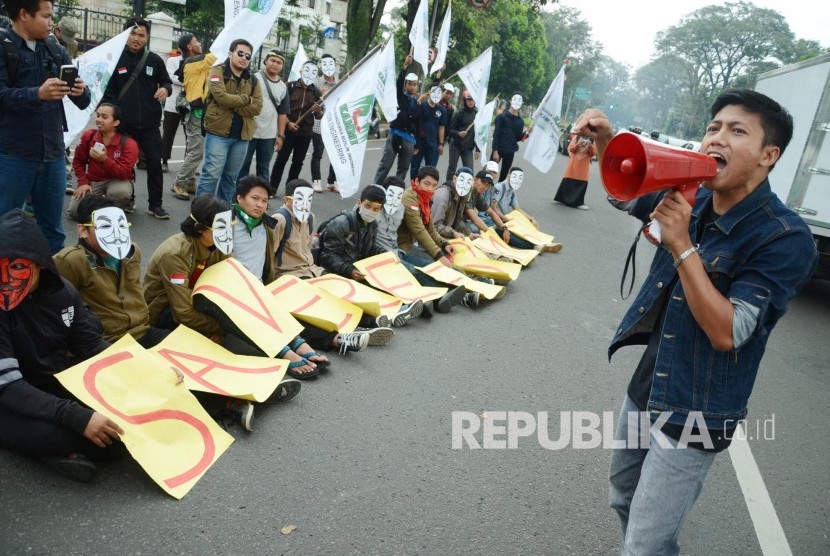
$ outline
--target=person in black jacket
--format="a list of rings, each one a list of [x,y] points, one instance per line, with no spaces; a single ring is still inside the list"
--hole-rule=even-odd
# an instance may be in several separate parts
[[[527,136],[524,130],[524,121],[519,113],[524,100],[520,93],[513,93],[509,103],[509,108],[495,118],[495,128],[493,138],[493,147],[491,159],[496,162],[502,162],[498,182],[503,182],[506,178],[512,165],[515,154],[518,150],[518,141],[524,141]]]
[[[54,375],[71,365],[68,352],[81,359],[95,356],[110,345],[102,338],[102,324],[85,305],[76,289],[60,276],[51,256],[47,240],[34,221],[18,208],[0,217],[0,447],[26,455],[40,458],[49,466],[75,480],[87,482],[93,478],[96,469],[91,460],[108,459],[123,454],[122,445],[113,446],[123,431],[110,419],[84,406],[62,387]]]
[[[414,123],[411,115],[417,104],[417,97],[418,77],[413,73],[407,73],[406,70],[413,61],[412,56],[408,54],[397,80],[397,94],[398,112],[396,118],[391,121],[382,157],[376,172],[374,183],[381,184],[385,182],[396,156],[398,160],[396,175],[400,180],[405,180],[410,168],[416,141],[414,130]]]
[[[464,167],[472,168],[474,159],[479,159],[479,153],[475,143],[475,133],[472,127],[478,110],[474,100],[469,91],[465,89],[461,96],[462,106],[454,113],[449,126],[449,158],[445,184],[452,184],[458,165],[459,156]]]
[[[123,115],[120,126],[122,130],[137,141],[145,156],[149,202],[147,214],[160,219],[169,219],[169,215],[162,207],[163,180],[162,167],[162,139],[159,127],[162,114],[162,105],[172,92],[172,82],[162,58],[148,49],[147,45],[150,29],[148,21],[138,18],[130,18],[124,25],[124,30],[132,28],[125,47],[101,101],[119,105]]]

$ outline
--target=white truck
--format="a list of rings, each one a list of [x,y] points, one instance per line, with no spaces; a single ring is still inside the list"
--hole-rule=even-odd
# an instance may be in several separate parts
[[[830,136],[830,55],[824,55],[759,75],[755,89],[781,103],[793,116],[795,125],[792,141],[770,175],[770,183],[777,196],[804,219],[813,233],[820,255],[816,277],[830,280]]]

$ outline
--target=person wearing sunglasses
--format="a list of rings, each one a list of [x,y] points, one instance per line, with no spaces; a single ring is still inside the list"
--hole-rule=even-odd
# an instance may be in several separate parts
[[[205,132],[205,145],[204,160],[197,188],[197,195],[210,194],[218,197],[229,203],[233,201],[238,177],[246,156],[249,144],[257,127],[255,117],[260,114],[263,106],[263,93],[249,67],[253,49],[252,44],[243,39],[236,39],[231,43],[228,56],[224,63],[211,69],[208,76],[208,91],[202,125]]]
[[[452,117],[448,132],[449,138],[449,158],[445,183],[452,184],[458,165],[459,157],[463,167],[472,168],[474,159],[479,159],[479,153],[475,143],[475,134],[472,126],[478,110],[474,100],[469,91],[465,89],[461,96],[461,105]]]

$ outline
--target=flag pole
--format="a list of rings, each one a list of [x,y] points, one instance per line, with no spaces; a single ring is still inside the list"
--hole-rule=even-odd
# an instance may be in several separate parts
[[[474,126],[475,122],[473,122],[464,130],[466,134]],[[491,101],[491,102],[495,101],[499,99],[500,94],[497,94]]]

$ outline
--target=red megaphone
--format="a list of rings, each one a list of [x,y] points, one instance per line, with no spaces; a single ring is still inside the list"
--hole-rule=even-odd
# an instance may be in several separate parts
[[[628,201],[641,196],[666,189],[673,189],[681,192],[689,204],[693,205],[698,188],[701,182],[714,178],[717,174],[717,163],[713,158],[696,152],[654,141],[630,132],[621,132],[610,141],[603,154],[600,171],[604,187],[610,196],[621,201]],[[659,244],[661,240],[658,222],[652,222],[643,232],[652,243]]]

